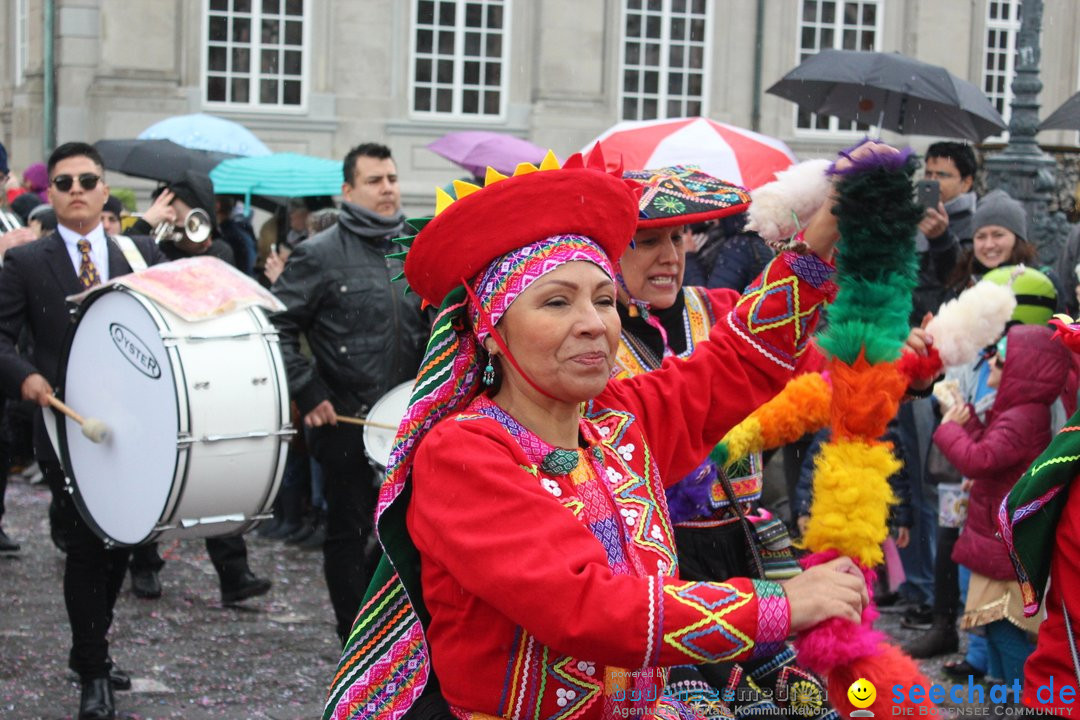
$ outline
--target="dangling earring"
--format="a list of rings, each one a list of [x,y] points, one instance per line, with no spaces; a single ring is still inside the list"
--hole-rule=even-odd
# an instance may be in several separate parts
[[[482,381],[485,386],[492,386],[495,380],[495,370],[492,364],[492,357],[490,354],[488,360],[483,372]]]

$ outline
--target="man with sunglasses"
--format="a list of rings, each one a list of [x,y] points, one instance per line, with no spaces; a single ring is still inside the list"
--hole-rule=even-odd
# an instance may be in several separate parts
[[[57,148],[48,159],[49,198],[58,219],[58,230],[32,243],[9,250],[0,275],[0,387],[8,397],[30,400],[45,408],[57,379],[64,338],[71,322],[64,298],[133,270],[119,244],[102,230],[101,213],[109,194],[100,157],[93,147],[84,143],[66,143]],[[67,549],[64,577],[64,596],[73,637],[69,665],[81,678],[80,720],[108,720],[115,717],[113,689],[130,689],[131,678],[112,664],[106,636],[113,616],[113,608],[126,571],[130,552],[127,548],[108,549],[86,524],[63,491],[64,472],[45,433],[42,414],[35,415],[35,454],[56,501],[59,527]],[[137,238],[135,247],[148,266],[166,260],[152,241]],[[20,357],[14,346],[24,326],[30,330],[34,347],[31,358]]]

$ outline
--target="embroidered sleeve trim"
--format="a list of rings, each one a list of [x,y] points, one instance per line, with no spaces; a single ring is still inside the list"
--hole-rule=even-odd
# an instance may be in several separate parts
[[[790,605],[780,584],[772,581],[752,580],[757,599],[758,620],[753,659],[771,657],[782,650],[790,629]]]

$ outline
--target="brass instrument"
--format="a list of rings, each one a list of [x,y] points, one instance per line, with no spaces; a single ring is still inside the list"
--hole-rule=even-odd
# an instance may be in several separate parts
[[[168,222],[163,222],[155,228],[153,237],[157,243],[165,241],[176,242],[186,239],[197,244],[209,242],[212,230],[212,224],[208,213],[201,209],[196,208],[189,211],[185,217],[182,224],[178,225]]]

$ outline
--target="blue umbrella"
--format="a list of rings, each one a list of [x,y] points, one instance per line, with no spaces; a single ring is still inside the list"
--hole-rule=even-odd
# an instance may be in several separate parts
[[[271,154],[271,150],[249,130],[240,124],[214,116],[199,113],[195,114],[170,117],[152,125],[138,135],[138,139],[166,139],[188,148],[247,156],[262,156]]]
[[[213,182],[216,194],[256,195],[282,197],[331,196],[340,194],[344,180],[342,163],[338,161],[292,153],[279,153],[258,157],[242,157],[225,160],[211,170],[210,177]]]

